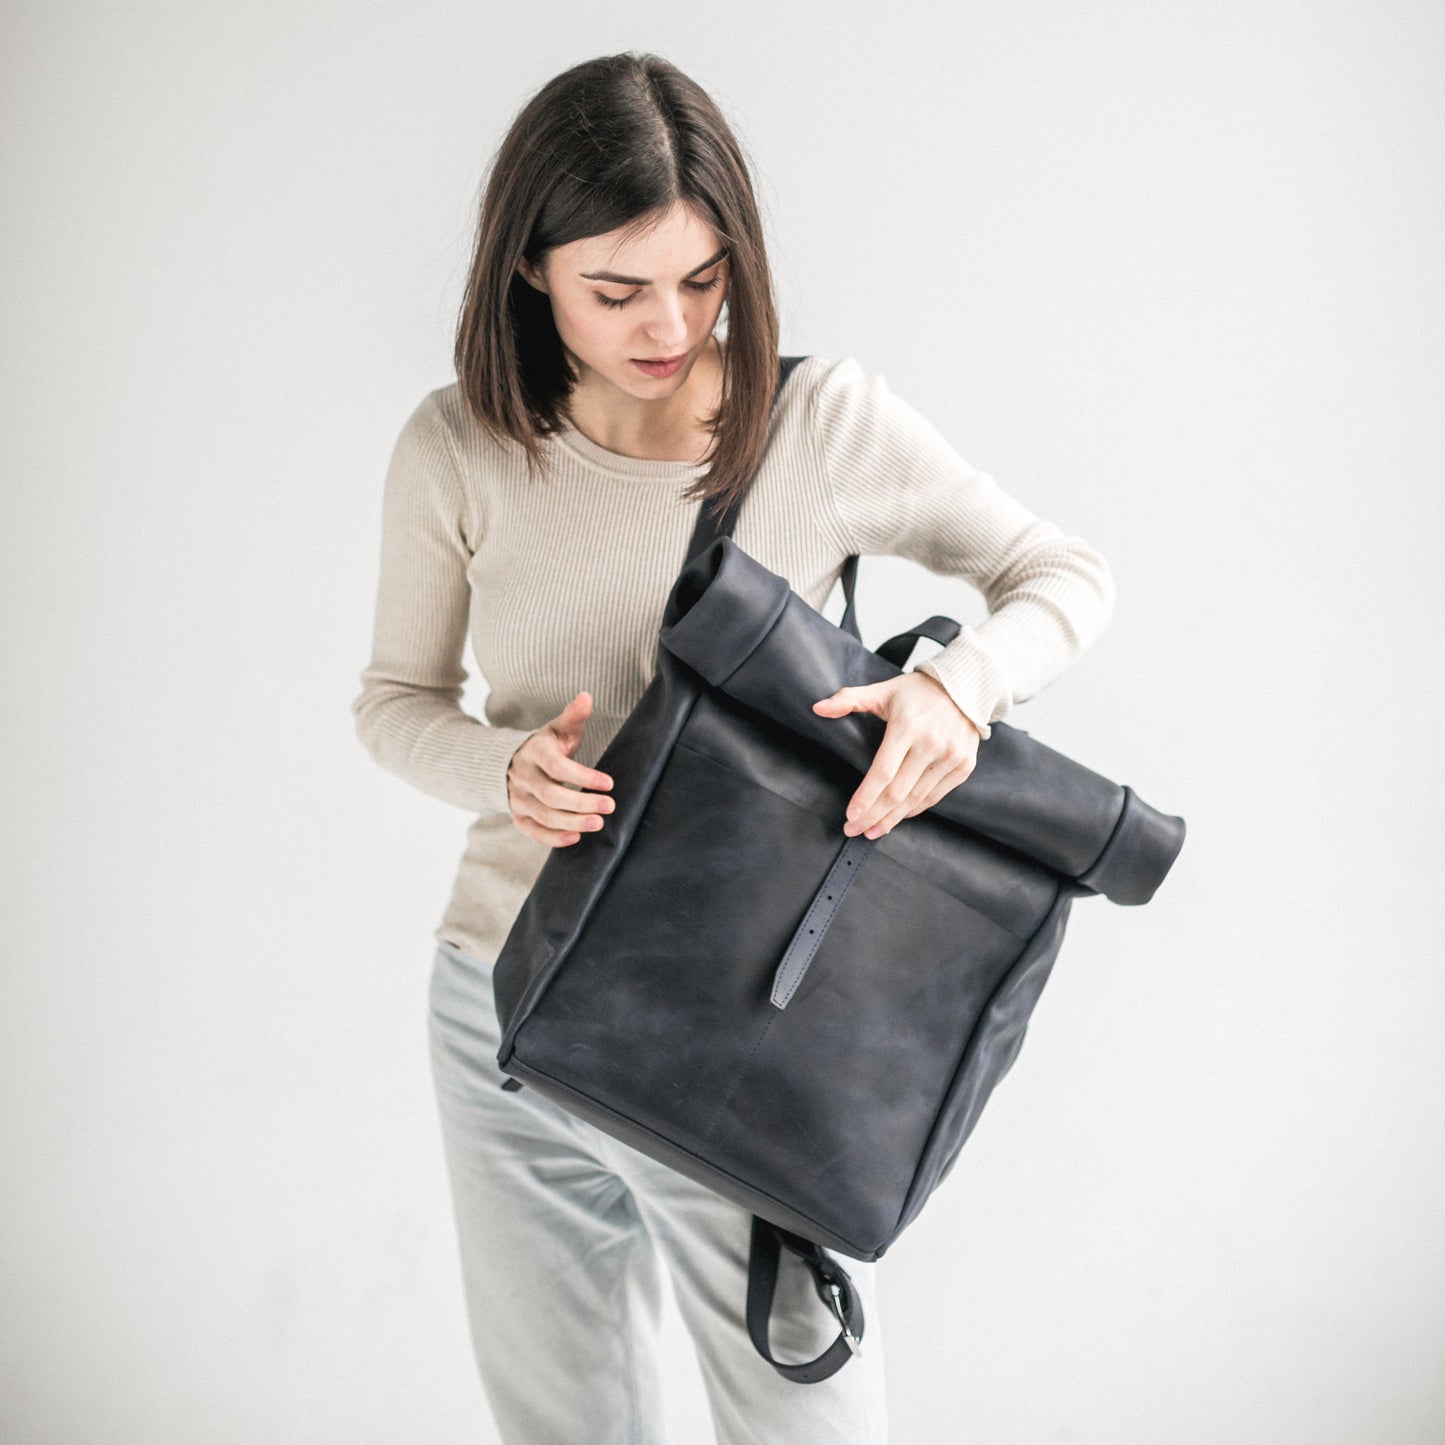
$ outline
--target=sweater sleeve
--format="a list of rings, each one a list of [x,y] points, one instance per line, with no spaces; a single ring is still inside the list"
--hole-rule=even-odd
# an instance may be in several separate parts
[[[1091,545],[1039,517],[961,457],[925,418],[891,391],[883,376],[868,377],[851,357],[830,368],[819,381],[815,411],[826,472],[845,544],[855,553],[906,556],[938,574],[961,576],[982,593],[990,615],[976,626],[965,626],[948,646],[913,669],[935,678],[987,739],[993,723],[1054,680],[1100,636],[1113,614],[1115,591],[1110,565]]]
[[[358,738],[378,764],[430,795],[478,814],[510,813],[505,771],[513,753],[530,734],[524,730],[487,725],[459,706],[467,673],[462,664],[470,607],[467,565],[482,530],[468,512],[453,446],[433,393],[426,396],[407,420],[393,449],[383,488],[380,564],[371,661],[361,675],[361,690],[350,705]]]

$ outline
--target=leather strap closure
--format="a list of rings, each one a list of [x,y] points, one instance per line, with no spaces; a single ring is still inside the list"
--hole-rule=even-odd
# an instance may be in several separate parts
[[[860,834],[846,839],[827,875],[817,890],[775,972],[770,1001],[779,1009],[784,1009],[806,973],[844,898],[879,839]]]

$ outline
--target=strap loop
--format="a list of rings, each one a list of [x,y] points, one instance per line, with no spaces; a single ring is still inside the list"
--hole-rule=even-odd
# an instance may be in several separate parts
[[[755,1348],[782,1376],[797,1383],[815,1383],[830,1377],[859,1352],[864,1332],[864,1312],[851,1278],[839,1262],[816,1244],[791,1231],[753,1215],[746,1322]],[[768,1335],[781,1251],[783,1247],[798,1256],[809,1269],[819,1296],[839,1320],[841,1328],[838,1338],[815,1360],[793,1364],[780,1362],[771,1355]]]

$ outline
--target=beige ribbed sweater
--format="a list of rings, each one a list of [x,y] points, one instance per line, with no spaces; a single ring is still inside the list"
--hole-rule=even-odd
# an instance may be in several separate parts
[[[585,688],[595,701],[576,760],[593,767],[651,679],[663,608],[686,554],[699,506],[676,494],[707,466],[631,458],[602,448],[573,427],[545,443],[557,461],[551,478],[529,481],[521,449],[498,444],[469,416],[455,382],[425,396],[401,429],[385,478],[373,652],[352,707],[358,737],[377,763],[423,791],[476,815],[437,936],[486,962],[494,959],[551,847],[526,837],[511,820],[504,773],[514,750]],[[797,365],[776,405],[767,449],[733,533],[734,541],[821,611],[850,553],[904,555],[938,574],[962,576],[982,592],[990,615],[916,668],[935,677],[987,739],[990,724],[1050,683],[1098,638],[1112,615],[1115,591],[1108,563],[1085,541],[1036,516],[958,454],[928,421],[851,358],[835,363],[814,355]],[[462,710],[463,654],[469,627],[474,660],[489,689],[482,722]]]

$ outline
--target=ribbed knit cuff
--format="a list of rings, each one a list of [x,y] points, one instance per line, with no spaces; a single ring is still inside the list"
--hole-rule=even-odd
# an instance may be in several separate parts
[[[957,637],[940,652],[919,664],[912,670],[932,677],[941,684],[958,707],[979,731],[985,741],[991,734],[991,723],[1004,717],[1012,706],[1012,697],[1002,672],[972,626],[964,626]]]
[[[519,747],[532,735],[530,731],[508,728],[491,728],[493,732],[506,735],[501,751],[500,767],[495,779],[491,796],[491,806],[497,811],[510,816],[510,802],[507,775],[511,759]]]
[[[506,771],[514,753],[532,734],[528,730],[490,725],[456,712],[424,731],[415,744],[407,772],[423,789],[481,815],[497,814],[511,815]]]

